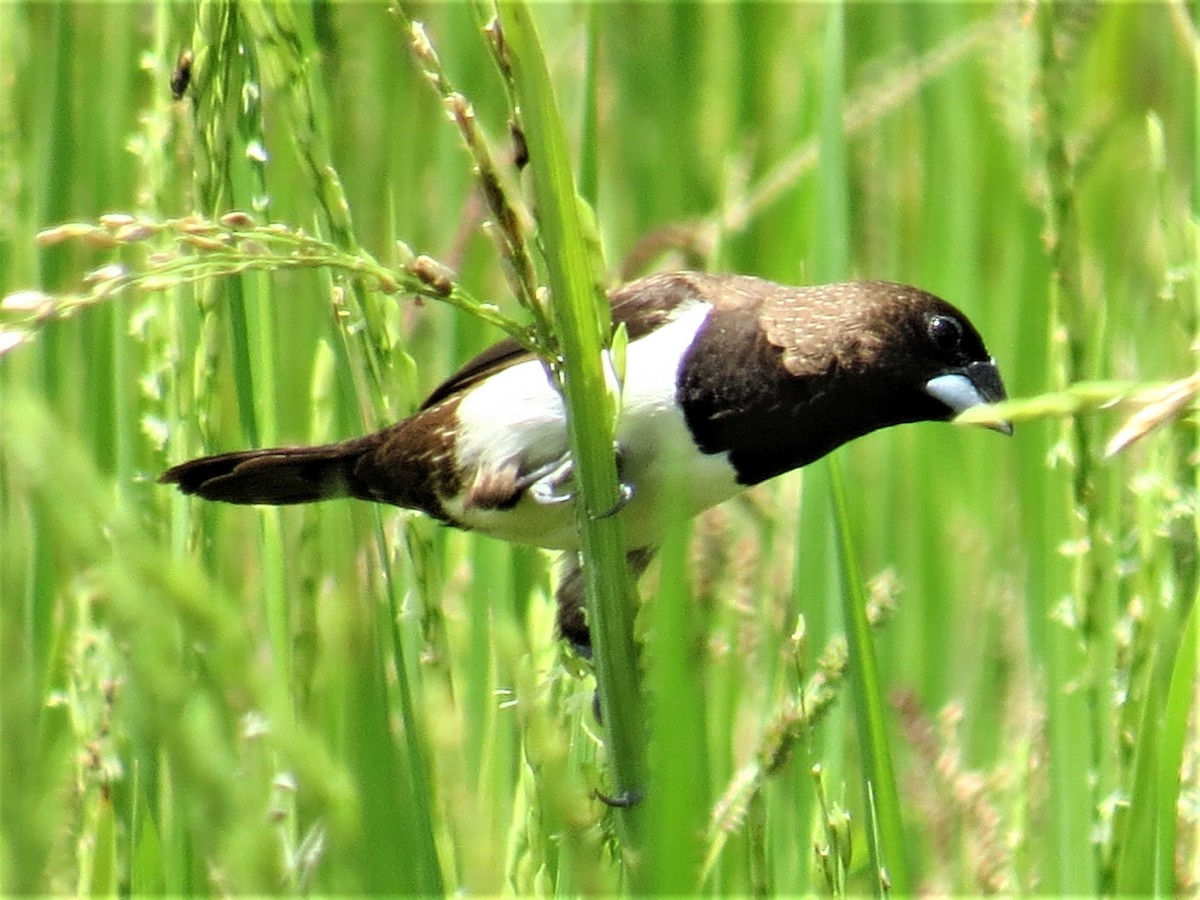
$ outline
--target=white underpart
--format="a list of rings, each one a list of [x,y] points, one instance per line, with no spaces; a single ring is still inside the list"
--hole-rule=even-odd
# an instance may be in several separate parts
[[[741,491],[726,454],[704,455],[697,450],[675,397],[679,364],[712,307],[697,300],[681,308],[670,322],[629,344],[617,441],[622,455],[622,479],[632,490],[632,497],[621,513],[630,548],[651,545],[660,539],[664,510],[690,516]],[[563,404],[541,362],[531,361],[501,371],[468,392],[458,406],[459,423],[458,462],[469,472],[481,467],[500,468],[518,460],[522,474],[547,467],[546,483],[535,483],[516,507],[507,511],[465,508],[460,498],[445,498],[447,512],[467,527],[511,541],[562,549],[578,547],[573,500],[565,503],[562,480],[569,451]]]
[[[948,406],[955,414],[960,413],[967,409],[987,402],[976,387],[966,375],[956,373],[938,376],[926,382],[924,389],[927,393]]]

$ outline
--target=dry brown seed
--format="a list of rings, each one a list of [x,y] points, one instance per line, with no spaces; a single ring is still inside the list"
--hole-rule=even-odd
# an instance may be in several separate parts
[[[455,273],[450,269],[438,261],[426,255],[419,255],[411,266],[411,270],[414,275],[440,295],[444,296],[450,294],[452,290]]]
[[[0,304],[0,309],[11,312],[19,311],[24,312],[34,311],[42,307],[51,299],[50,295],[35,289],[31,289],[11,293],[4,297]]]
[[[243,211],[236,210],[227,213],[221,217],[220,222],[227,227],[232,228],[250,228],[254,227],[256,223],[253,217]]]
[[[88,284],[100,284],[106,282],[110,282],[124,276],[127,271],[124,266],[114,263],[97,268],[85,274],[83,281]]]
[[[214,224],[206,220],[194,216],[190,216],[183,219],[177,220],[174,224],[180,231],[186,234],[209,234],[217,231],[218,227]]]
[[[529,153],[527,141],[523,130],[517,122],[510,120],[508,124],[513,148],[513,165],[519,171],[525,168],[529,161]]]
[[[413,22],[411,30],[413,46],[419,57],[435,67],[440,67],[440,62],[422,22]]]
[[[189,233],[185,233],[181,239],[200,249],[218,251],[227,249],[227,245],[221,238],[228,238],[224,235],[219,235],[215,238],[206,237],[198,234]]]
[[[1139,398],[1143,404],[1142,408],[1135,412],[1109,441],[1105,450],[1105,456],[1113,457],[1160,426],[1181,416],[1184,409],[1200,395],[1200,372],[1189,377],[1151,391],[1143,392]]]
[[[100,216],[99,220],[101,224],[107,228],[116,229],[133,224],[136,220],[134,216],[126,213],[109,213]]]
[[[121,227],[116,232],[115,237],[117,241],[124,243],[134,242],[146,239],[154,235],[155,230],[147,224],[141,223],[132,223]]]
[[[95,226],[85,223],[67,223],[39,231],[36,237],[36,242],[42,246],[49,246],[57,244],[69,239],[83,237],[98,230]]]
[[[112,248],[118,246],[119,242],[113,234],[107,231],[99,229],[95,229],[81,236],[82,240],[90,246],[103,249]]]

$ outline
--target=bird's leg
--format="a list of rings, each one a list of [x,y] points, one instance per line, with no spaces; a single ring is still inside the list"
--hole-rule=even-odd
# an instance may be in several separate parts
[[[583,576],[581,554],[571,551],[563,557],[561,578],[556,592],[557,610],[557,625],[560,636],[569,642],[576,653],[585,659],[592,660],[593,652],[586,610],[586,590]],[[632,578],[636,582],[647,568],[656,548],[645,547],[629,551],[626,558]]]
[[[590,661],[592,657],[592,645],[586,617],[586,591],[583,578],[581,554],[570,550],[562,559],[562,572],[556,594],[557,611],[556,615],[557,629],[561,638],[567,641],[579,656]]]

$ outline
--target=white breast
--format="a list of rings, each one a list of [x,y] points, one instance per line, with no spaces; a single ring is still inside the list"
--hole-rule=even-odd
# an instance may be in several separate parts
[[[622,458],[622,478],[634,491],[622,513],[629,547],[652,545],[661,536],[663,509],[690,516],[741,491],[725,454],[703,455],[697,450],[675,398],[679,364],[712,307],[699,300],[681,309],[669,323],[629,344],[617,439]],[[480,466],[499,468],[516,461],[522,473],[535,470],[563,458],[569,449],[563,405],[542,363],[533,360],[501,371],[468,392],[459,404],[458,463],[469,472]],[[540,504],[528,496],[510,510],[465,509],[460,499],[446,498],[447,513],[467,527],[511,541],[561,549],[578,547],[572,503]]]

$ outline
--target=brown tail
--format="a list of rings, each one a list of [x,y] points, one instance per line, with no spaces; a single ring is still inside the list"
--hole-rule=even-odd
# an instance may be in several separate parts
[[[369,437],[321,446],[247,450],[199,458],[172,467],[160,477],[159,482],[176,484],[183,493],[197,495],[206,499],[241,504],[287,505],[356,495],[353,489],[353,470],[361,455],[377,446],[379,440]]]

